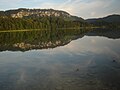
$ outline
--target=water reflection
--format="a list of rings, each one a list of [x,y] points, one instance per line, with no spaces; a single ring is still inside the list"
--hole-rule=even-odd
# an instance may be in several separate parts
[[[20,49],[17,51],[11,52],[13,51],[6,51],[0,52],[0,90],[119,90],[120,88],[120,55],[120,47],[119,49],[120,44],[120,40],[119,38],[113,39],[111,37],[115,36],[113,31],[113,33],[110,38],[106,37],[109,36],[102,35],[102,37],[98,35],[98,30],[96,35],[90,35],[90,33],[96,32],[94,31],[90,31],[92,32],[88,32],[82,33],[83,34],[77,32],[75,33],[70,32],[72,33],[67,32],[66,34],[60,34],[63,36],[62,38],[65,38],[65,36],[70,37],[66,40],[73,39],[77,39],[69,42],[71,43],[61,47],[57,47],[53,49],[45,49],[39,50],[39,49],[23,52],[19,51]],[[28,41],[27,37],[25,37],[26,39],[24,42]],[[32,39],[29,39],[34,43]],[[11,43],[12,46],[15,43]],[[20,40],[23,42],[24,39]],[[117,35],[119,33],[119,29],[118,31]],[[108,30],[108,32],[112,32],[110,31]],[[58,40],[61,38],[60,36]],[[21,41],[17,41],[17,43],[19,42]],[[12,50],[14,49],[10,49],[8,50]],[[115,60],[115,62],[112,61]],[[83,38],[78,38],[81,37]]]
[[[84,36],[84,33],[88,31],[86,30],[74,30],[70,29],[68,30],[51,30],[53,31],[49,30],[38,31],[24,32],[13,32],[9,33],[5,32],[6,33],[0,33],[0,39],[1,37],[0,42],[1,42],[0,45],[0,51],[10,50],[14,51],[19,50],[24,51],[32,49],[36,49],[53,48],[58,46],[62,46],[67,44],[73,40],[74,39],[76,39]]]
[[[105,37],[113,39],[119,39],[120,37],[120,33],[119,35],[120,31],[120,30],[116,29],[94,29],[96,30],[92,30],[92,31],[86,34],[89,36],[98,36]]]
[[[0,51],[10,50],[13,51],[25,51],[33,49],[41,49],[54,48],[58,46],[63,46],[69,43],[73,40],[76,39],[81,38],[86,35],[91,36],[102,36],[107,37],[112,39],[116,39],[120,38],[120,30],[104,30],[100,29],[99,31],[99,29],[90,31],[88,30],[83,29],[85,30],[80,29],[82,30],[74,30],[70,29],[68,30],[54,30],[50,31],[50,30],[39,31],[23,32],[13,32],[9,33],[11,32],[0,33]]]

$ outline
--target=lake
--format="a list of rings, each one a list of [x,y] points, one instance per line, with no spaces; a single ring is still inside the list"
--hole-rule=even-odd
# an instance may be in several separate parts
[[[95,30],[74,30],[71,29],[67,30],[51,30],[23,32],[8,32],[10,33],[4,32],[0,33],[0,90],[120,90],[120,34],[120,30],[99,29]]]

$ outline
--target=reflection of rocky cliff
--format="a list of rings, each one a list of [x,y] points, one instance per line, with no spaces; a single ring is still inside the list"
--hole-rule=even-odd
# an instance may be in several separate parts
[[[11,52],[11,50],[14,51],[24,51],[34,49],[41,49],[54,48],[58,46],[62,46],[67,44],[73,40],[84,36],[84,33],[87,31],[83,30],[57,30],[59,31],[55,30],[57,31],[39,31],[25,32],[21,32],[17,33],[19,32],[15,33],[16,32],[12,33],[14,32],[10,33],[0,33],[0,38],[1,36],[0,43],[1,41],[0,46],[0,51],[10,50]]]
[[[110,30],[106,29],[98,29],[94,30],[86,34],[88,36],[100,36],[109,38],[114,39],[119,39],[120,37],[120,30],[118,30],[110,29],[112,30],[108,29]]]
[[[67,42],[63,42],[59,40],[58,41],[52,42],[51,41],[47,42],[39,42],[35,44],[25,43],[24,42],[18,43],[13,44],[13,47],[16,48],[23,49],[23,50],[36,49],[40,49],[49,48],[53,48],[57,46],[64,45],[70,42],[72,40],[65,41]]]

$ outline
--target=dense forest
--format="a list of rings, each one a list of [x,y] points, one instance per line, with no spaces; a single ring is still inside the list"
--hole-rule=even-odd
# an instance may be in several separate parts
[[[91,24],[98,27],[111,28],[120,28],[120,15],[112,14],[114,15],[110,15],[102,18],[88,19],[86,21]]]
[[[87,27],[91,27],[108,28],[120,28],[120,15],[112,15],[102,18],[94,19],[90,19],[84,20],[83,18],[75,16],[73,16],[68,13],[64,11],[62,11],[51,9],[26,9],[23,8],[19,9],[3,11],[0,11],[0,30],[17,30],[34,29],[48,29],[65,28],[76,28]]]
[[[0,18],[0,30],[14,30],[29,29],[42,29],[57,28],[77,28],[87,26],[89,26],[89,24],[85,22],[75,21],[64,20],[63,18],[57,17],[41,17],[37,18]]]
[[[104,28],[120,28],[120,23],[116,23],[115,21],[115,23],[111,22],[107,22],[102,20],[100,20],[90,23],[94,26]]]
[[[51,9],[29,9],[22,8],[18,9],[5,11],[0,11],[0,30],[14,30],[31,29],[43,29],[60,28],[76,28],[88,26],[90,25],[81,18],[76,16],[73,16],[68,13],[64,11],[55,10]]]

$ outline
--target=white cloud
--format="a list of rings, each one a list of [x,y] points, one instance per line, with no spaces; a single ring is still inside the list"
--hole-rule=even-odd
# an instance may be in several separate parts
[[[44,3],[40,6],[44,8],[47,6],[49,8],[59,9],[67,11],[71,14],[81,16],[85,18],[94,17],[99,17],[106,16],[106,15],[114,13],[113,11],[109,11],[109,8],[113,8],[114,9],[116,7],[118,7],[113,4],[115,1],[116,0],[85,0],[87,1],[83,0],[85,1],[81,0],[68,0],[65,2],[60,4],[52,3]],[[119,8],[116,12],[120,13],[120,12]]]
[[[84,18],[99,17],[105,16],[109,14],[113,14],[116,13],[120,14],[120,11],[119,6],[120,0],[65,0],[67,1],[63,0],[59,1],[51,0],[1,0],[0,3],[0,8],[3,9],[18,8],[26,7],[27,8],[50,8],[62,10],[66,11],[73,15],[80,16]]]

